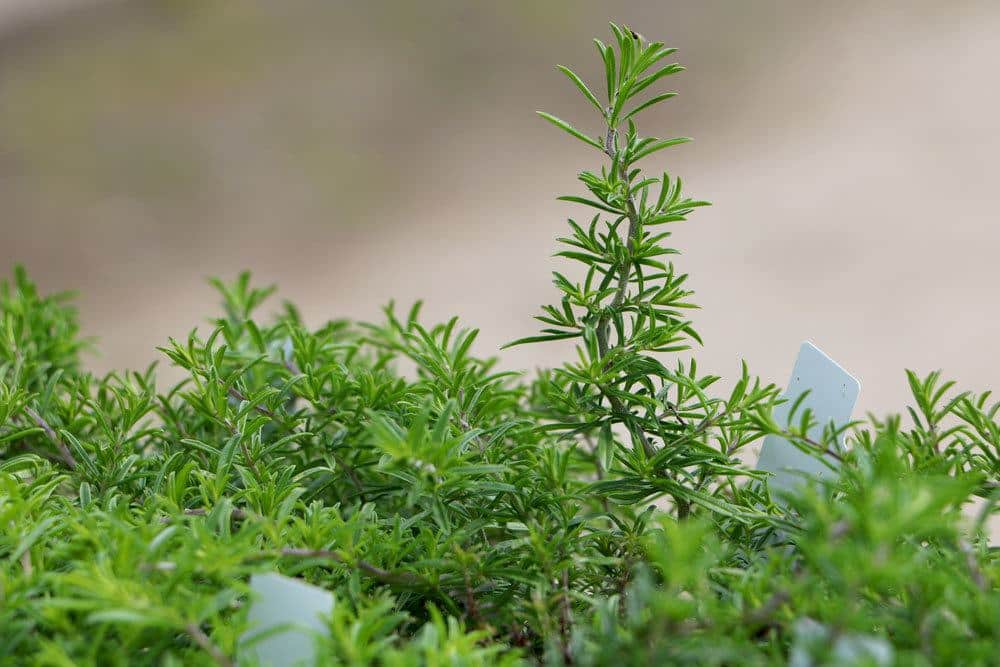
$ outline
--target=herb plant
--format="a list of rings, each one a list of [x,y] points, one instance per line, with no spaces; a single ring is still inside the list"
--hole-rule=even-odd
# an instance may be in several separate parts
[[[497,360],[474,355],[475,330],[421,320],[419,303],[406,311],[389,306],[378,324],[332,321],[310,329],[290,303],[269,322],[254,315],[273,290],[254,287],[246,273],[232,283],[216,283],[225,307],[211,332],[168,341],[161,352],[186,375],[175,387],[158,387],[153,368],[98,377],[84,370],[76,313],[66,295],[42,296],[20,268],[0,289],[0,664],[51,665],[246,665],[238,641],[248,627],[249,575],[275,570],[333,591],[336,601],[317,647],[323,665],[994,665],[1000,644],[1000,566],[984,528],[995,512],[1000,476],[1000,406],[986,394],[959,393],[938,374],[908,376],[915,400],[907,415],[828,428],[816,439],[808,411],[795,410],[788,425],[772,419],[778,389],[751,376],[744,365],[731,393],[719,397],[686,351],[700,340],[689,319],[691,293],[664,245],[670,227],[706,203],[684,196],[680,179],[641,171],[646,158],[687,140],[643,137],[636,126],[642,112],[674,96],[656,85],[683,69],[667,61],[673,50],[612,23],[613,43],[596,42],[606,76],[600,96],[568,68],[559,67],[600,117],[600,132],[592,136],[547,113],[542,117],[595,150],[604,166],[579,174],[586,193],[562,198],[581,205],[588,218],[570,223],[558,255],[578,265],[578,274],[554,273],[559,301],[542,309],[540,334],[515,343],[573,340],[578,360],[531,377],[498,370]],[[782,435],[805,451],[835,460],[838,474],[773,498],[765,478],[742,462],[748,445],[769,434]],[[961,511],[978,498],[977,514],[965,522]]]

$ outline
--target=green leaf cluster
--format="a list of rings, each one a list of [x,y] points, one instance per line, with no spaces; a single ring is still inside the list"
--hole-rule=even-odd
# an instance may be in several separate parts
[[[585,193],[563,198],[589,209],[588,221],[570,221],[558,255],[574,263],[578,274],[554,273],[558,302],[542,307],[540,334],[516,342],[574,341],[577,359],[532,377],[510,372],[476,353],[476,333],[453,320],[428,324],[419,309],[388,306],[375,324],[335,320],[311,328],[288,302],[271,318],[257,315],[274,289],[256,287],[246,273],[232,283],[216,282],[224,307],[209,330],[165,343],[161,354],[184,373],[175,386],[158,385],[154,368],[97,376],[85,370],[76,314],[65,295],[43,297],[20,268],[0,288],[0,665],[251,665],[240,649],[253,597],[247,580],[255,572],[278,571],[331,591],[337,601],[315,646],[322,665],[993,665],[1000,645],[1000,562],[985,530],[1000,496],[1000,405],[986,393],[958,392],[937,373],[907,376],[914,396],[908,414],[816,430],[812,415],[795,404],[787,424],[774,421],[778,390],[741,368],[731,391],[718,395],[715,376],[703,375],[688,351],[701,342],[688,316],[694,306],[686,277],[671,264],[667,229],[706,203],[685,196],[678,178],[645,176],[638,163],[687,140],[640,136],[636,123],[642,112],[673,97],[652,87],[683,68],[665,61],[674,51],[612,24],[613,43],[596,42],[606,78],[600,97],[571,69],[559,67],[599,115],[602,130],[594,137],[547,113],[542,117],[598,152],[604,166],[579,174]],[[788,493],[771,494],[766,477],[746,466],[748,446],[774,434],[835,465],[837,473]]]

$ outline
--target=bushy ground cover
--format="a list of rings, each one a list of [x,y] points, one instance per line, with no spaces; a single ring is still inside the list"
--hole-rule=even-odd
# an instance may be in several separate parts
[[[643,137],[635,124],[641,112],[672,97],[657,85],[683,68],[668,61],[673,50],[613,24],[611,45],[595,41],[606,73],[599,94],[567,68],[560,68],[601,120],[601,133],[590,135],[549,114],[542,117],[592,148],[604,165],[581,173],[583,220],[570,222],[558,254],[575,268],[553,274],[559,298],[537,316],[544,328],[518,345],[573,340],[578,359],[532,376],[498,371],[496,360],[473,354],[476,333],[457,322],[426,323],[418,308],[388,308],[374,325],[336,320],[310,328],[290,303],[274,319],[255,316],[272,289],[253,286],[248,274],[217,286],[225,306],[211,331],[164,344],[163,357],[186,372],[175,387],[157,386],[153,368],[95,377],[80,365],[86,346],[67,295],[42,296],[21,269],[0,288],[0,663],[49,665],[250,665],[238,648],[252,601],[247,580],[254,572],[277,571],[332,591],[336,602],[316,648],[324,665],[827,665],[997,665],[1000,627],[1000,565],[983,529],[996,510],[1000,472],[1000,408],[988,393],[958,392],[938,374],[908,374],[914,402],[897,416],[817,430],[808,410],[795,410],[789,424],[771,417],[780,390],[743,370],[729,393],[716,392],[716,377],[701,374],[690,350],[701,343],[691,321],[692,295],[670,261],[669,228],[706,203],[686,197],[678,177],[644,174],[640,161],[686,140]],[[748,446],[771,433],[830,463],[836,474],[788,493],[770,492],[766,477],[741,463]],[[962,509],[979,500],[973,521],[963,521]]]

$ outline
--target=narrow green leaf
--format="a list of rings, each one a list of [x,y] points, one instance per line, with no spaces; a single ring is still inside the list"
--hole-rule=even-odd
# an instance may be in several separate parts
[[[527,337],[515,340],[502,346],[501,349],[507,349],[519,345],[540,342],[546,342],[579,337],[582,333],[578,332],[566,332],[559,334],[552,334]]]
[[[689,143],[692,139],[685,137],[681,137],[672,139],[656,141],[632,156],[632,161],[635,162],[656,152],[674,146]]]
[[[596,97],[577,74],[565,66],[559,65],[556,67],[566,75],[599,112],[604,116],[604,110]]]
[[[634,117],[643,111],[668,99],[675,97],[678,93],[671,91],[656,96],[639,105],[627,113],[623,118],[623,120],[628,120]]]
[[[545,112],[539,111],[536,113],[552,124],[585,143],[603,151],[603,148],[600,142],[584,134],[565,121]]]

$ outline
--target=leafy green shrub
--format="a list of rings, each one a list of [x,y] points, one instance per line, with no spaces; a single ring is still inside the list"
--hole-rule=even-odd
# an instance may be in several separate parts
[[[546,328],[523,343],[573,339],[578,360],[529,378],[497,370],[496,361],[472,355],[476,333],[456,323],[423,324],[418,305],[403,313],[390,306],[378,325],[333,321],[310,330],[290,304],[269,324],[253,318],[272,290],[252,287],[248,275],[218,287],[226,308],[210,334],[170,342],[161,351],[187,374],[174,388],[157,389],[152,369],[96,377],[82,369],[76,315],[64,296],[42,297],[21,270],[0,292],[0,663],[46,665],[235,664],[239,638],[246,631],[250,573],[275,570],[333,591],[337,601],[318,647],[324,665],[608,664],[717,665],[996,665],[1000,638],[1000,566],[983,530],[995,507],[1000,464],[1000,408],[985,394],[956,393],[936,375],[909,376],[915,400],[907,424],[897,417],[849,425],[851,448],[842,449],[832,428],[820,439],[809,438],[810,414],[780,425],[770,416],[779,392],[745,370],[726,397],[681,354],[699,340],[686,315],[693,306],[683,276],[668,261],[667,228],[705,203],[685,197],[679,178],[645,176],[636,165],[645,157],[685,140],[640,137],[636,116],[673,93],[638,96],[681,67],[664,61],[673,51],[612,24],[613,46],[596,43],[605,67],[607,96],[599,99],[572,71],[561,68],[601,117],[604,130],[594,138],[547,114],[543,117],[603,155],[604,167],[579,174],[588,195],[563,198],[590,209],[588,222],[573,222],[558,254],[582,266],[578,279],[555,273],[560,300],[537,317]],[[747,446],[767,434],[781,434],[807,451],[838,458],[840,474],[773,501],[764,478],[740,462]],[[972,526],[964,525],[960,511],[978,496],[985,499]]]

